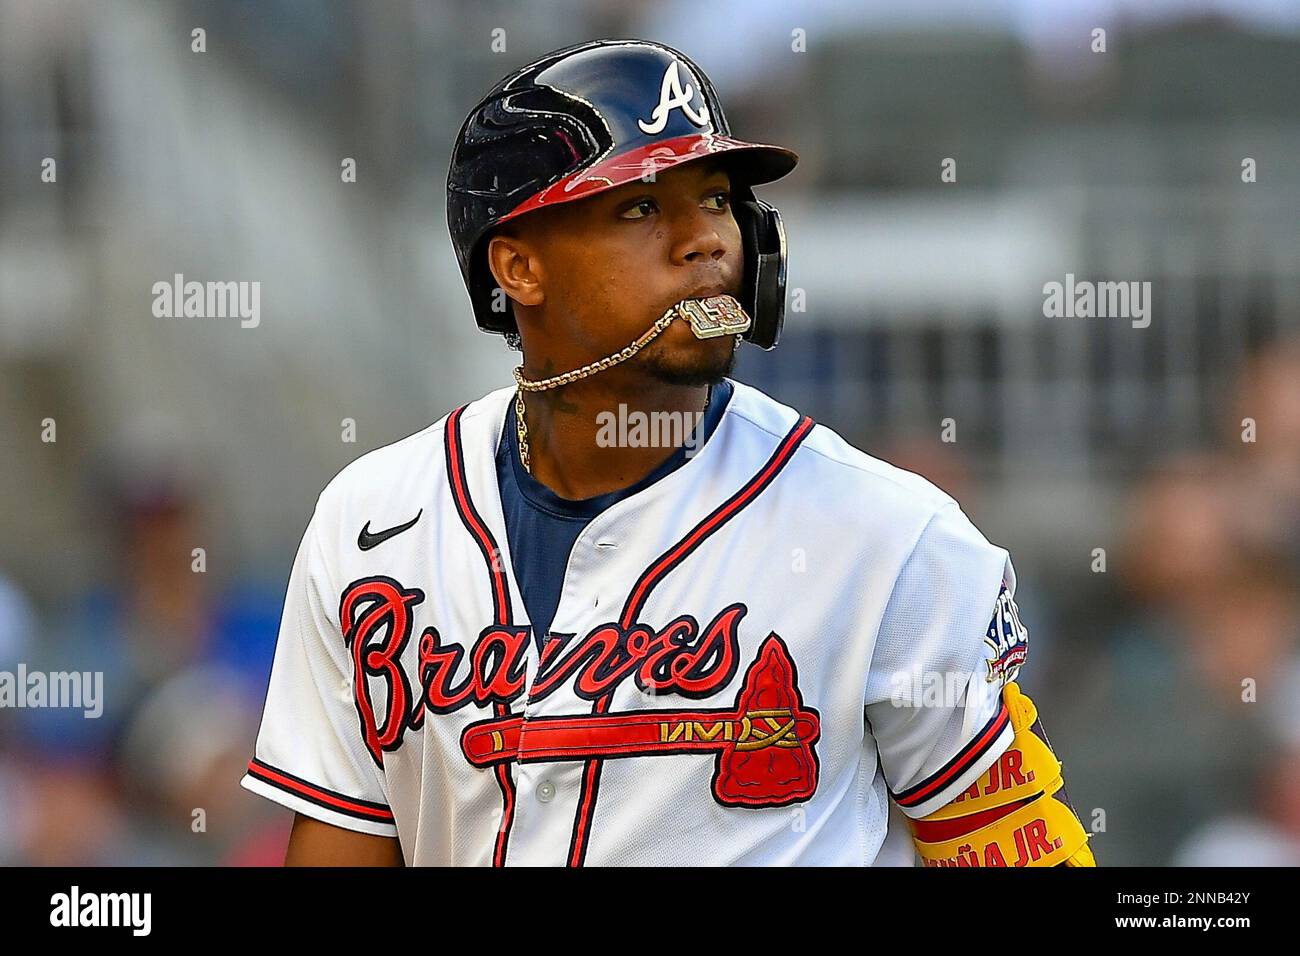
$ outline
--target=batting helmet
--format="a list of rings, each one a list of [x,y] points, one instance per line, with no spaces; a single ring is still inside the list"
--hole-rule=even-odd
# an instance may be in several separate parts
[[[773,207],[755,198],[750,186],[781,178],[795,166],[798,156],[786,148],[734,139],[709,78],[685,55],[665,45],[639,40],[599,40],[556,51],[501,80],[469,114],[454,145],[447,182],[447,213],[450,233],[479,328],[496,333],[517,332],[512,312],[492,309],[496,283],[486,263],[485,243],[492,228],[531,211],[590,196],[684,162],[724,154],[732,183],[732,209],[743,239],[744,273],[740,301],[753,320],[744,338],[768,350],[777,343],[785,314],[786,252],[781,218]]]

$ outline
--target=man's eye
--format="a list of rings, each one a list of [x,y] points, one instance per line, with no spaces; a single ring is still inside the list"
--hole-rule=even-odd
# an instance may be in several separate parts
[[[647,216],[658,208],[654,200],[648,198],[639,201],[621,214],[620,218],[632,220],[643,218]]]
[[[726,190],[721,190],[712,194],[706,198],[706,203],[711,203],[710,208],[721,210],[726,209],[730,202],[730,192]]]

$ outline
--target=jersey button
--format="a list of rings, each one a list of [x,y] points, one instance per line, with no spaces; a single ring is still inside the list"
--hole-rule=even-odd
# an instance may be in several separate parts
[[[554,798],[556,791],[555,785],[551,781],[547,780],[540,783],[536,790],[536,795],[538,800],[543,803],[548,803]]]

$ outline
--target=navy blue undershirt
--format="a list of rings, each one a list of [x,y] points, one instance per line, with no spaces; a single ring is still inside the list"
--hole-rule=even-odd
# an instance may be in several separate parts
[[[714,432],[734,391],[731,381],[725,380],[711,388],[710,399],[701,422],[702,438],[683,445],[642,479],[627,488],[584,499],[563,498],[525,471],[519,457],[514,401],[510,403],[495,461],[513,569],[539,649],[556,612],[569,556],[578,536],[592,519],[615,503],[650,486],[686,463],[692,450],[698,451]]]

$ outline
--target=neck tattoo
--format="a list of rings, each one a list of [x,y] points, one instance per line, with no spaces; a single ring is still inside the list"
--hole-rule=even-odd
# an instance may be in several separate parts
[[[532,475],[528,431],[525,414],[526,410],[522,389],[517,389],[515,397],[516,427],[518,451],[521,463],[528,474]],[[700,422],[696,427],[703,427],[703,418],[709,407],[712,397],[713,386],[710,385],[706,393],[706,401],[700,416]]]

